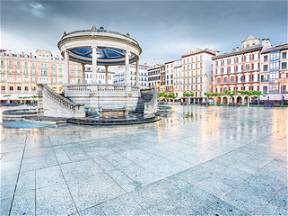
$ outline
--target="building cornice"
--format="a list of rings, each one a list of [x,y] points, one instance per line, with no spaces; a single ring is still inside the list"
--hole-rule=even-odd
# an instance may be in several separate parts
[[[215,56],[217,54],[213,52],[208,50],[202,50],[200,51],[188,54],[185,54],[181,56],[181,58],[190,57],[191,56],[200,54],[205,53],[210,54]]]
[[[252,47],[243,49],[236,51],[234,51],[227,53],[222,54],[212,57],[212,60],[216,60],[218,59],[225,58],[233,56],[235,56],[243,54],[250,52],[259,51],[262,49],[262,45],[254,47]]]

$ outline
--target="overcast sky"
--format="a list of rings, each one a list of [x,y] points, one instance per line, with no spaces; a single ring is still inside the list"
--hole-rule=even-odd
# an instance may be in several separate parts
[[[87,1],[51,0],[47,1],[41,0],[29,0],[5,1],[1,0],[1,48],[27,52],[34,51],[39,48],[50,49],[54,54],[58,52],[56,44],[64,32],[90,28],[94,25],[98,27],[103,26],[107,29],[129,34],[138,41],[143,50],[141,62],[156,63],[162,63],[169,60],[177,59],[189,49],[198,47],[216,49],[222,52],[226,52],[239,45],[242,40],[249,35],[253,35],[263,38],[270,38],[273,45],[287,42],[287,1],[236,1],[157,1]]]

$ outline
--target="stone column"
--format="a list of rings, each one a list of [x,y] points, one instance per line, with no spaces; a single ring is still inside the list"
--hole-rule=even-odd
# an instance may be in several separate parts
[[[108,67],[110,66],[106,65],[105,66],[105,85],[108,85]]]
[[[65,50],[64,53],[64,69],[63,80],[63,84],[66,85],[70,84],[69,73],[69,55],[68,50]]]
[[[85,77],[86,79],[85,74],[85,64],[83,63],[81,64],[82,68],[82,77],[83,81],[82,79],[82,84],[86,84],[86,80]]]
[[[125,85],[128,87],[132,86],[131,85],[131,76],[130,71],[129,58],[130,52],[128,51],[126,51],[125,58]]]
[[[92,46],[92,83],[95,84],[97,83],[97,46]]]
[[[139,84],[139,57],[136,62],[136,86],[139,87],[140,87]]]

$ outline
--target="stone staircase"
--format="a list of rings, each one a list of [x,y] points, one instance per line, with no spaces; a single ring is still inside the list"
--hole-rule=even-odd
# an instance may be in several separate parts
[[[43,108],[44,112],[44,116],[55,117],[71,118],[76,117],[85,117],[85,115],[84,106],[80,104],[77,104],[65,97],[55,92],[47,85],[41,85],[43,84],[39,85],[38,85],[40,92],[41,99],[39,103],[40,108]]]

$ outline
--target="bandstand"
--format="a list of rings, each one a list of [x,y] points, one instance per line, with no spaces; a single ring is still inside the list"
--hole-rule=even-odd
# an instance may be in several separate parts
[[[48,86],[42,86],[42,94],[43,96],[42,105],[44,109],[44,114],[48,116],[73,118],[76,117],[87,117],[87,113],[98,113],[99,116],[120,115],[125,116],[132,112],[141,112],[147,115],[154,115],[157,108],[157,103],[156,92],[141,92],[139,85],[139,58],[142,51],[138,43],[135,39],[131,38],[129,34],[123,34],[116,32],[108,31],[102,27],[99,28],[93,27],[91,29],[85,30],[75,31],[67,33],[65,32],[58,43],[58,47],[64,59],[64,71],[63,75],[64,89],[64,95],[55,94]],[[108,84],[108,73],[111,66],[125,65],[124,85],[114,85]],[[70,83],[70,79],[71,71],[69,71],[69,61],[77,62],[82,65],[83,78],[82,83],[78,84]],[[105,84],[99,85],[96,81],[98,67],[105,67]],[[92,83],[87,84],[85,80],[85,73],[84,69],[86,64],[92,65]],[[136,64],[136,82],[133,86],[131,80],[130,64]]]

